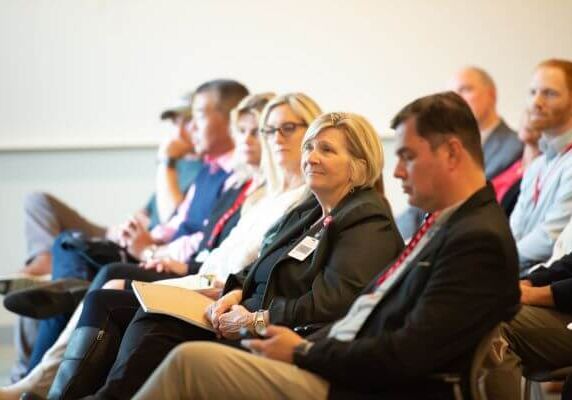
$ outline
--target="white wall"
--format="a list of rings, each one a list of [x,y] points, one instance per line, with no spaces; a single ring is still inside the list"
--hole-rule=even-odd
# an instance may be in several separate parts
[[[14,272],[23,266],[26,255],[24,235],[23,202],[26,194],[37,190],[49,192],[71,205],[90,220],[105,225],[122,222],[145,203],[154,186],[155,150],[150,148],[137,150],[100,150],[0,153],[0,253],[2,261],[0,265],[0,274]],[[389,140],[385,142],[386,161],[385,180],[390,200],[398,210],[404,206],[404,197],[399,188],[397,181],[391,178],[391,171],[395,163],[393,155],[393,141]]]
[[[154,184],[155,149],[142,150],[107,150],[35,152],[0,153],[0,274],[13,273],[22,267],[26,257],[24,234],[23,201],[26,194],[36,190],[47,191],[66,201],[88,218],[103,225],[121,222],[144,203],[152,189]],[[13,318],[0,305],[0,326]]]
[[[1,0],[0,5],[0,229],[0,274],[20,268],[25,256],[22,219],[22,201],[26,192],[42,189],[62,197],[90,217],[105,224],[120,221],[142,203],[153,186],[154,150],[148,145],[155,144],[166,127],[159,124],[157,114],[202,81],[218,77],[231,77],[243,81],[254,91],[306,91],[328,110],[347,110],[365,114],[382,133],[387,133],[388,121],[399,108],[417,96],[444,89],[449,76],[462,65],[475,64],[486,68],[497,81],[500,111],[514,126],[523,107],[531,70],[538,61],[548,57],[572,58],[572,0],[400,0],[293,0],[278,2],[258,0],[229,1],[147,0]],[[405,206],[398,182],[390,177],[394,161],[391,140],[386,140],[386,190],[396,212]],[[94,148],[101,146],[144,146],[140,149],[104,150]],[[61,149],[46,153],[30,149]],[[72,150],[84,147],[94,150]]]
[[[499,86],[501,112],[514,124],[518,119],[531,69],[539,60],[552,56],[572,58],[572,0],[351,0],[292,0],[279,2],[263,0],[222,1],[153,0],[4,0],[0,4],[0,44],[2,59],[0,66],[0,148],[65,147],[157,143],[158,112],[202,81],[216,77],[232,77],[243,81],[254,91],[304,91],[317,99],[326,110],[345,110],[364,113],[382,132],[386,132],[389,119],[405,103],[420,95],[442,89],[451,73],[464,64],[477,64],[490,71]]]

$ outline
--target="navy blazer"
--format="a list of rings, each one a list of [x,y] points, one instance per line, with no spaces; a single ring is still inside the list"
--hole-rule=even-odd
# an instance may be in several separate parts
[[[325,337],[326,329],[311,338],[320,337],[306,356],[295,355],[296,364],[323,377],[331,383],[330,397],[351,393],[348,397],[387,392],[388,387],[401,386],[400,392],[407,391],[433,373],[451,371],[468,371],[474,350],[481,339],[501,321],[510,319],[518,310],[520,294],[518,283],[518,259],[515,243],[503,211],[497,203],[492,187],[487,186],[477,192],[456,210],[408,267],[371,313],[353,341],[345,342]],[[365,291],[373,289],[373,283]]]

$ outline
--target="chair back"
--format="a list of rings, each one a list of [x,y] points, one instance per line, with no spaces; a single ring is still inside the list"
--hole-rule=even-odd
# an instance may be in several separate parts
[[[486,400],[486,395],[484,389],[484,379],[489,370],[497,366],[501,363],[503,355],[509,345],[500,337],[500,324],[492,329],[487,335],[482,338],[474,352],[470,372],[470,386],[471,396],[473,400]]]
[[[502,353],[508,346],[500,337],[500,324],[492,329],[488,334],[481,339],[474,352],[469,373],[469,385],[470,395],[472,400],[487,400],[484,388],[484,379],[489,370],[500,363],[502,359]],[[432,379],[438,379],[450,385],[453,391],[453,396],[455,400],[466,400],[463,392],[466,392],[462,388],[463,377],[461,373],[445,373],[432,375]]]

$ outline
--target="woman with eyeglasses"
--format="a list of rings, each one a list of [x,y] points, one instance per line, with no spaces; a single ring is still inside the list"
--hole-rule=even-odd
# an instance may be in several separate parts
[[[254,261],[259,253],[264,234],[274,223],[290,209],[308,197],[309,192],[305,186],[298,165],[299,155],[294,152],[289,156],[278,159],[271,151],[267,142],[272,137],[259,134],[258,125],[263,107],[275,96],[271,94],[259,94],[245,97],[231,113],[231,122],[234,140],[236,145],[235,186],[223,194],[203,232],[201,244],[197,247],[180,245],[196,243],[193,238],[182,237],[180,241],[157,251],[153,258],[141,264],[145,271],[130,264],[112,264],[103,268],[94,279],[91,289],[105,288],[130,289],[130,285],[121,279],[133,279],[150,281],[198,273],[216,277],[217,283],[209,295],[218,295],[222,289],[222,285],[230,273],[237,272]],[[0,388],[0,397],[11,395],[17,399],[24,390],[46,395],[58,367],[62,360],[62,355],[78,322],[82,309],[80,304],[55,344],[48,351],[42,362],[21,381],[7,388]],[[86,327],[74,334],[73,341],[84,343],[87,350],[89,343],[95,342],[104,322],[121,324],[119,320],[131,317],[123,314],[119,316],[114,312],[116,308],[137,310],[139,304],[131,292],[106,291],[89,297],[84,315],[100,316],[103,321],[96,321],[97,317],[91,319]],[[309,98],[301,94],[288,94],[276,100],[280,103],[286,103],[307,124],[320,114],[320,108]],[[241,206],[229,215],[237,197],[246,186],[245,199]],[[74,398],[74,384],[70,382],[65,393]],[[103,345],[93,349],[105,351]],[[114,329],[110,328],[106,335],[110,336]],[[247,188],[248,180],[252,175],[252,181]],[[62,385],[55,385],[55,392]],[[68,365],[74,362],[67,360]]]
[[[272,135],[259,134],[258,123],[266,118],[262,107],[275,96],[261,94],[246,97],[231,113],[231,122],[236,148],[237,161],[234,174],[241,183],[255,172],[240,212],[236,212],[223,224],[221,232],[213,236],[218,221],[211,221],[197,253],[194,248],[181,247],[179,242],[156,253],[154,257],[141,265],[150,272],[158,271],[150,281],[158,279],[162,275],[169,277],[197,273],[216,277],[215,288],[210,291],[212,296],[220,294],[224,282],[230,273],[237,272],[254,261],[259,253],[265,232],[290,209],[308,197],[310,193],[304,184],[299,164],[299,143],[294,147],[295,151],[283,157],[278,157],[272,151]],[[129,315],[123,314],[118,316],[115,310],[132,308],[135,313],[139,305],[132,293],[107,290],[86,297],[85,311],[77,310],[55,345],[47,353],[46,361],[33,370],[26,379],[6,389],[17,394],[27,390],[46,395],[69,341],[78,342],[95,343],[101,329],[109,338],[114,332],[112,325],[106,331],[104,323],[124,325],[130,320]],[[102,269],[92,284],[92,289],[103,287],[117,289],[130,289],[129,284],[116,278],[130,278],[130,272],[137,272],[131,279],[143,279],[139,271],[133,271],[132,265],[114,264]],[[302,94],[294,93],[281,96],[271,103],[275,106],[286,104],[306,127],[321,111],[313,100]],[[63,387],[58,378],[51,393],[55,397],[76,397],[75,388],[85,386],[81,379],[69,380]],[[223,208],[229,206],[226,193],[221,200],[224,204],[217,218],[222,219],[226,213]],[[84,322],[86,314],[92,316],[86,323],[81,322],[78,331],[73,333],[81,313]],[[93,357],[97,357],[98,351],[105,352],[106,348],[101,344],[94,348]],[[68,372],[75,360],[62,360],[68,367],[64,369]],[[292,139],[299,141],[305,128],[298,126],[299,136]],[[285,119],[284,130],[291,129]],[[186,254],[194,255],[185,262]],[[77,377],[86,376],[78,372]],[[209,243],[212,237],[215,243]],[[237,190],[244,186],[239,184]],[[65,393],[57,393],[65,389]],[[90,375],[88,381],[93,381]]]
[[[191,340],[216,340],[235,346],[241,327],[260,335],[268,323],[292,327],[313,323],[327,323],[342,316],[355,298],[373,277],[401,251],[403,243],[398,233],[387,201],[373,189],[380,176],[382,163],[381,143],[375,131],[365,119],[353,114],[323,114],[306,129],[304,118],[280,97],[267,105],[261,120],[262,130],[272,155],[285,168],[293,168],[296,161],[312,194],[310,199],[286,214],[267,234],[261,254],[253,265],[227,279],[223,296],[204,312],[216,330],[216,334],[174,318],[139,310],[125,330],[122,341],[103,338],[108,356],[99,358],[96,362],[81,362],[89,368],[75,369],[76,374],[84,375],[83,392],[75,392],[78,397],[95,393],[96,397],[128,398],[132,396],[163,359],[177,344]],[[87,314],[78,325],[89,325]],[[65,368],[57,375],[69,376]],[[108,354],[117,355],[115,360]]]

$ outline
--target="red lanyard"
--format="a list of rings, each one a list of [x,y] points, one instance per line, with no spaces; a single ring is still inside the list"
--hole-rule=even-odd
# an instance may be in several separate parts
[[[214,242],[228,221],[238,210],[241,206],[245,200],[247,191],[252,183],[252,179],[249,179],[243,186],[239,194],[235,200],[232,206],[219,218],[214,227],[208,240],[207,245],[210,250],[214,244]]]
[[[534,184],[532,198],[534,205],[536,206],[539,200],[543,185],[557,168],[556,168],[563,159],[565,154],[572,150],[572,143],[569,143],[564,149],[561,153],[561,158],[555,162],[547,172],[541,182],[541,170],[537,175]]]
[[[421,227],[410,241],[404,250],[400,255],[393,265],[386,270],[378,279],[376,283],[376,287],[378,287],[392,275],[396,272],[398,268],[402,265],[404,261],[411,253],[418,244],[422,237],[426,234],[429,229],[434,223],[438,215],[438,211],[430,215],[425,221]]]

